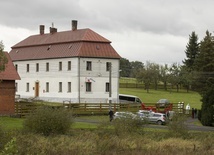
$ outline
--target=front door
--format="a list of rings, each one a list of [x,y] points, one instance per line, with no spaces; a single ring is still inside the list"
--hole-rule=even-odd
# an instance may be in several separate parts
[[[35,85],[35,97],[38,97],[39,95],[39,82],[36,82]]]

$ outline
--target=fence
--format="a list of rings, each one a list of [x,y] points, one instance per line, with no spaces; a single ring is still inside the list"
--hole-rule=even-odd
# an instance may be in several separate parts
[[[48,105],[53,108],[64,108],[70,110],[71,110],[74,115],[103,115],[108,114],[110,107],[114,112],[119,111],[124,111],[137,112],[137,111],[142,109],[142,105],[140,104],[117,103],[107,104],[109,103],[72,103],[66,102],[61,105],[53,106]],[[42,103],[26,102],[16,102],[15,107],[15,115],[19,117],[24,117],[28,115],[34,111],[34,110],[43,105]],[[183,104],[182,106],[177,104],[172,104],[172,110],[178,113],[185,113],[185,110]],[[145,103],[146,107],[156,107],[157,111],[155,112],[165,112],[163,108],[157,107],[158,106],[154,103]],[[187,114],[191,114],[190,110]]]

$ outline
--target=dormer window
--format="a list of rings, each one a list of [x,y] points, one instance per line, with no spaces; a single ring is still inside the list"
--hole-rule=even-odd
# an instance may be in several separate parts
[[[51,46],[50,44],[47,49],[48,50],[50,50]]]

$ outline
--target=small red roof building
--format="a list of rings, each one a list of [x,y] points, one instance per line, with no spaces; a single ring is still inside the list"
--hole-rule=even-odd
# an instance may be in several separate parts
[[[0,115],[9,115],[14,114],[15,96],[15,80],[20,80],[20,77],[15,68],[11,59],[9,55],[9,53],[5,52],[4,53],[6,56],[8,61],[5,67],[5,70],[0,72]]]

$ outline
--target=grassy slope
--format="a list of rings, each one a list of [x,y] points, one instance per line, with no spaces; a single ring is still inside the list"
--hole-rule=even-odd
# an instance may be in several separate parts
[[[193,92],[191,91],[187,93],[186,90],[179,90],[179,92],[176,92],[176,90],[173,90],[170,94],[170,91],[158,90],[152,90],[154,89],[149,90],[149,93],[147,93],[147,91],[143,89],[129,88],[120,88],[120,93],[122,94],[126,94],[135,95],[139,97],[145,103],[156,103],[159,99],[164,98],[169,99],[171,103],[173,103],[184,102],[186,106],[189,102],[191,108],[194,108],[201,109],[201,100],[200,102],[201,97],[197,92]]]

